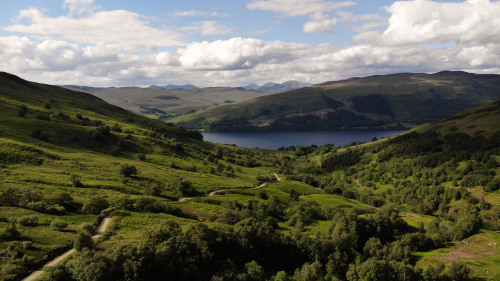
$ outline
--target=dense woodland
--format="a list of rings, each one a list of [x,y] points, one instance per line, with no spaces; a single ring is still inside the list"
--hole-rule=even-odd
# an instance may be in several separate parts
[[[61,100],[33,102],[25,99],[4,99],[10,102],[3,112],[0,143],[0,280],[19,280],[64,251],[74,247],[78,252],[59,265],[47,268],[40,280],[406,280],[486,280],[498,278],[498,249],[491,245],[500,238],[500,205],[498,200],[500,185],[500,131],[477,130],[474,134],[455,127],[445,127],[446,131],[430,129],[415,130],[394,138],[344,146],[300,147],[268,151],[204,143],[199,133],[190,132],[119,111],[110,116],[98,115],[89,111],[71,110]],[[472,263],[432,258],[440,250],[467,244],[477,235],[489,238],[492,258],[481,262],[487,264],[488,272]],[[101,221],[98,215],[103,212],[112,217],[112,225],[101,239],[91,239]]]

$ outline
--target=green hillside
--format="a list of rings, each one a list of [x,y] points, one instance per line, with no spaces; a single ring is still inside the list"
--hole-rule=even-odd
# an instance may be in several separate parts
[[[88,94],[26,81],[10,74],[0,73],[0,280],[21,280],[60,254],[72,248],[77,250],[58,265],[47,267],[37,280],[64,281],[103,280],[438,280],[498,280],[500,273],[498,262],[500,239],[500,163],[500,102],[490,103],[434,123],[424,125],[398,137],[352,146],[299,147],[289,151],[268,151],[213,144],[202,141],[199,133],[186,131],[122,110]],[[91,239],[102,219],[97,215],[102,212],[111,217],[110,225],[98,239]]]
[[[486,103],[500,98],[500,75],[481,75],[462,72],[445,71],[434,74],[415,74],[407,73],[388,75],[381,75],[330,82],[287,92],[207,109],[173,119],[174,123],[190,129],[213,131],[320,130],[368,129],[396,129],[413,127],[418,124],[435,121],[471,107]]]

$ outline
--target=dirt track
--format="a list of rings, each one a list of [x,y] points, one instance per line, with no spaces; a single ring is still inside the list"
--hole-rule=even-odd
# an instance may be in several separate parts
[[[48,267],[52,267],[56,265],[65,259],[76,251],[75,249],[71,249],[53,260],[47,263],[40,269],[31,273],[30,275],[23,279],[23,281],[29,281],[34,280],[38,277],[43,274],[45,268]],[[92,235],[92,239],[96,239],[100,237],[106,230],[110,221],[111,217],[106,217],[101,224],[97,232],[93,237]]]

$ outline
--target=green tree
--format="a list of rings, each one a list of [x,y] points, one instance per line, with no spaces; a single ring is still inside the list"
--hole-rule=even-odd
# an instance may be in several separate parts
[[[89,249],[93,247],[93,241],[90,233],[82,229],[79,230],[76,238],[73,242],[73,245],[76,250],[81,251],[85,248],[87,248]]]
[[[105,198],[101,197],[94,197],[89,200],[83,205],[82,211],[87,214],[100,214],[101,212],[109,207],[109,203],[108,202]]]
[[[298,269],[295,271],[294,276],[294,280],[299,281],[319,281],[324,280],[324,272],[323,272],[321,263],[317,261],[316,261],[312,263],[305,263],[300,270]]]
[[[136,167],[132,165],[126,164],[122,164],[120,167],[120,174],[124,176],[125,177],[130,177],[134,176],[138,174],[138,171]]]
[[[256,261],[252,261],[245,264],[245,266],[246,272],[239,275],[238,274],[238,279],[244,281],[256,281],[263,280],[264,278],[264,274],[262,266],[260,266]]]
[[[193,196],[197,194],[196,189],[195,189],[190,181],[182,180],[178,183],[178,184],[177,188],[181,195],[184,196]]]

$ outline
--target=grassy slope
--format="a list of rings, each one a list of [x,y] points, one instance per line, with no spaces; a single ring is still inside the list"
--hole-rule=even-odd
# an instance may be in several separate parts
[[[259,184],[255,177],[268,174],[275,169],[274,163],[283,155],[292,156],[286,152],[268,152],[207,144],[187,138],[181,130],[167,127],[167,137],[153,138],[142,133],[151,133],[151,126],[164,127],[163,123],[132,114],[87,95],[44,85],[30,83],[2,74],[0,90],[0,115],[1,123],[0,154],[10,156],[9,161],[0,163],[0,194],[10,187],[21,190],[36,189],[47,198],[58,192],[67,192],[78,202],[83,204],[92,197],[101,196],[112,202],[120,198],[139,198],[143,195],[145,181],[151,179],[162,184],[163,190],[159,199],[183,210],[184,216],[175,216],[171,214],[130,211],[116,214],[111,236],[102,246],[134,242],[141,238],[144,231],[166,220],[174,220],[185,227],[202,221],[210,226],[221,225],[216,220],[219,214],[236,201],[243,205],[251,202],[266,203],[260,197],[261,192],[276,196],[284,204],[294,204],[291,195],[292,188],[300,195],[299,202],[314,201],[322,208],[332,207],[374,209],[356,200],[332,194],[327,194],[305,183],[286,180],[280,183],[268,183],[259,190],[250,188]],[[6,228],[8,219],[30,214],[40,217],[37,225],[18,227],[24,240],[32,240],[34,247],[20,251],[34,257],[34,263],[41,263],[60,249],[65,248],[76,235],[76,231],[82,222],[95,223],[96,216],[67,212],[63,215],[45,214],[17,207],[0,207],[0,230]],[[101,120],[110,125],[117,123],[124,129],[135,131],[124,150],[117,156],[110,153],[110,149],[114,147],[116,138],[125,137],[125,133],[114,132],[104,143],[95,140],[91,135],[97,127],[89,124],[82,126],[82,121],[74,117],[78,112],[92,120]],[[175,186],[180,178],[191,181],[196,190],[202,194],[209,191],[223,189],[236,189],[213,197],[197,196],[192,201],[176,202],[176,198],[181,196]],[[462,119],[467,121],[474,120],[481,123],[482,118],[489,121],[479,130],[482,135],[493,130],[487,127],[498,124],[498,110],[485,110],[491,105],[485,105]],[[229,177],[219,172],[212,173],[211,169],[218,170],[217,164],[207,160],[207,156],[214,153],[216,149],[223,149],[225,155],[218,163],[235,167],[235,177]],[[317,220],[303,230],[310,235],[326,235],[333,222],[329,220]],[[467,261],[474,268],[482,268],[475,263],[485,263],[484,269],[496,273],[498,269],[496,261],[489,256],[477,256]],[[423,216],[404,212],[402,218],[414,227],[422,221],[426,227],[433,216]],[[118,174],[119,166],[124,163],[133,164],[139,171],[139,176],[126,179]],[[425,254],[419,265],[423,267],[435,257],[447,256],[448,248]],[[55,219],[62,219],[70,223],[67,231],[55,231],[49,228],[49,222]],[[251,168],[235,165],[233,160],[242,160],[248,158],[256,159],[262,166]],[[34,139],[30,134],[36,129],[41,129],[48,134],[47,140]],[[72,187],[70,177],[74,174],[81,176],[83,188]],[[23,118],[17,116],[19,105],[28,105],[28,114]],[[283,221],[278,223],[284,233],[291,233],[294,228]],[[362,157],[367,164],[376,161],[377,154],[368,154]],[[50,121],[36,119],[37,115],[55,112]],[[498,193],[491,193],[484,197],[496,206]],[[1,242],[0,249],[12,248],[14,242]],[[73,142],[67,133],[80,135],[80,141]],[[60,111],[68,115],[69,119],[57,118]],[[182,152],[178,151],[173,143],[182,143]],[[146,161],[138,160],[140,154],[146,154]],[[360,183],[351,185],[358,189],[365,189]],[[500,244],[498,237],[489,235],[492,240]],[[48,101],[52,109],[43,107]],[[386,189],[394,188],[391,184],[387,184]],[[7,280],[11,275],[6,275],[1,277]],[[458,130],[468,129],[457,125]],[[442,127],[450,126],[443,122]]]
[[[229,177],[217,172],[211,172],[210,168],[216,170],[218,166],[214,162],[202,163],[206,156],[212,153],[215,146],[191,139],[181,130],[167,126],[162,122],[130,113],[90,95],[57,87],[29,82],[6,73],[0,73],[0,194],[10,188],[23,192],[35,190],[40,192],[43,198],[49,198],[59,192],[66,192],[81,204],[98,195],[112,201],[122,196],[142,196],[145,182],[150,179],[164,187],[160,199],[181,197],[176,186],[180,179],[190,181],[196,192],[202,193],[219,189],[252,186],[256,184],[256,175],[270,172],[266,167],[236,169],[234,177]],[[40,264],[67,246],[76,236],[76,231],[82,222],[96,223],[97,216],[67,212],[64,216],[41,213],[16,207],[1,207],[0,231],[7,227],[8,221],[32,213],[40,219],[37,225],[25,227],[17,226],[24,240],[31,240],[34,244],[33,248],[21,251],[34,257],[32,264]],[[124,132],[113,132],[102,141],[97,141],[93,134],[97,129],[96,120],[111,126],[116,123]],[[119,174],[120,165],[125,163],[136,166],[139,172],[138,176],[126,179]],[[49,224],[53,219],[62,219],[70,223],[68,231],[61,232],[50,229]],[[72,187],[71,175],[79,176],[84,188]],[[164,137],[151,137],[142,133],[152,134],[152,127],[162,129]],[[26,117],[18,117],[19,106],[28,106]],[[86,121],[75,118],[78,113],[90,120]],[[32,136],[37,130],[43,136],[37,139]],[[10,243],[2,242],[0,248],[5,249]],[[38,116],[50,116],[48,120],[39,120]],[[140,154],[146,155],[145,162],[138,159]],[[225,148],[237,152],[237,148]],[[218,163],[229,165],[225,160]]]
[[[188,138],[182,130],[168,127],[162,122],[133,114],[90,95],[57,87],[29,82],[5,73],[0,73],[0,174],[0,195],[11,189],[24,193],[36,191],[47,200],[59,192],[66,192],[81,206],[94,197],[102,197],[111,202],[125,198],[135,199],[143,196],[145,183],[149,180],[160,184],[163,189],[158,199],[180,208],[186,218],[163,213],[129,212],[124,216],[116,216],[114,235],[107,243],[113,244],[140,239],[145,229],[155,227],[163,220],[174,220],[184,226],[202,221],[212,221],[223,209],[224,202],[237,201],[243,203],[260,199],[256,195],[258,191],[249,188],[259,185],[255,177],[270,173],[276,153],[209,144]],[[31,256],[31,267],[41,264],[68,247],[75,238],[80,224],[86,222],[93,224],[97,222],[97,216],[67,211],[63,214],[49,214],[12,206],[0,206],[0,232],[8,226],[8,221],[27,215],[38,216],[38,224],[18,227],[22,241],[32,241],[33,247],[25,249],[15,242],[0,242],[0,249],[15,248],[23,254]],[[322,205],[338,204],[348,208],[358,204],[353,201],[333,195],[322,194],[311,186],[298,182],[267,184],[262,190],[271,194],[275,194],[284,202],[292,202],[289,193],[293,188],[306,199],[311,196]],[[202,195],[212,190],[241,189],[212,197],[202,196],[192,201],[180,203],[175,200],[182,196],[176,187],[181,179],[191,182],[196,192]],[[113,132],[102,141],[96,140],[93,134],[97,130],[96,121],[109,125],[118,124],[123,132]],[[119,174],[120,165],[126,163],[135,166],[140,173],[135,177],[125,178]],[[249,159],[248,153],[261,164],[254,168],[235,165],[231,162]],[[50,221],[61,219],[70,223],[66,231],[57,231],[50,228]],[[214,154],[216,149],[223,149],[225,156],[217,161],[207,161],[207,156]],[[0,263],[6,274],[0,280],[8,280],[16,274],[14,269],[7,269],[8,265]],[[220,165],[234,167],[234,177],[217,171]],[[163,128],[165,137],[151,137],[152,128]],[[73,187],[71,179],[72,174],[78,176],[84,187]],[[28,113],[23,117],[17,116],[21,106],[28,106]],[[42,138],[32,137],[35,131],[41,131]],[[86,121],[75,118],[78,113],[90,120]],[[38,116],[49,116],[49,120],[40,120]],[[139,155],[145,155],[147,160],[139,160]]]
[[[500,98],[498,84],[500,77],[495,75],[478,75],[461,72],[442,72],[435,74],[400,74],[355,78],[334,82],[330,82],[296,90],[200,111],[173,119],[173,122],[189,128],[212,130],[261,130],[272,129],[279,130],[306,129],[329,129],[379,127],[393,126],[397,123],[403,123],[411,126],[440,119],[470,107]],[[325,112],[317,112],[326,109],[337,112],[327,116]],[[274,122],[274,126],[268,126]]]

